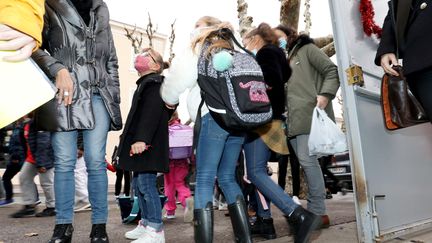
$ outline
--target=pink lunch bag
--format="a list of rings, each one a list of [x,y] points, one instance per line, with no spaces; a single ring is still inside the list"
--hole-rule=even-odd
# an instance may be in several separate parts
[[[191,157],[192,153],[193,135],[193,128],[189,126],[176,123],[168,127],[169,131],[169,159],[182,159]]]

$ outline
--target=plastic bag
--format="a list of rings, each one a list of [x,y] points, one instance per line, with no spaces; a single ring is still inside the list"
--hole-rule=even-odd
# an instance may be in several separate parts
[[[345,135],[337,125],[330,119],[325,111],[315,106],[313,113],[311,128],[308,144],[310,156],[316,155],[318,158],[327,155],[332,155],[344,152],[348,149]]]

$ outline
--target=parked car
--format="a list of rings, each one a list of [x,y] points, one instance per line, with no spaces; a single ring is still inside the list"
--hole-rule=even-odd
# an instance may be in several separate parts
[[[327,169],[334,175],[338,182],[336,184],[333,178],[328,177],[330,176],[325,175],[325,181],[327,186],[333,195],[340,191],[344,194],[347,192],[352,192],[353,190],[352,176],[351,171],[349,153],[347,152],[341,154],[337,154],[332,157],[332,162],[327,165]]]

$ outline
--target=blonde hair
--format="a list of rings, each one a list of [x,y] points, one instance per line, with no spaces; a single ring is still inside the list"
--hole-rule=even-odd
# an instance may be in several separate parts
[[[197,23],[200,22],[204,23],[206,26],[214,26],[219,24],[223,22],[222,21],[215,17],[209,16],[203,16],[201,17],[197,20]]]
[[[192,50],[195,51],[197,46],[202,46],[206,43],[210,43],[210,45],[206,52],[205,56],[208,57],[214,50],[221,49],[234,49],[233,43],[230,37],[224,35],[221,30],[224,29],[229,29],[233,33],[233,26],[228,22],[221,22],[219,25],[211,26],[203,31],[192,43]]]

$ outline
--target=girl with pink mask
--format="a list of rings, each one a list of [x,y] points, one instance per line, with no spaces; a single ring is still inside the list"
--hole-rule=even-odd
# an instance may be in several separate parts
[[[120,141],[118,151],[119,163],[122,168],[127,171],[134,171],[134,188],[139,204],[142,218],[135,229],[125,233],[126,238],[136,240],[132,242],[139,243],[149,242],[156,243],[164,243],[165,241],[162,219],[162,212],[160,199],[156,186],[156,177],[158,172],[165,173],[169,171],[168,121],[172,115],[172,111],[166,107],[160,95],[159,91],[164,78],[160,73],[169,66],[163,60],[160,54],[150,48],[145,50],[135,58],[135,68],[138,72],[140,77],[136,82],[137,88],[134,94],[132,103]]]

